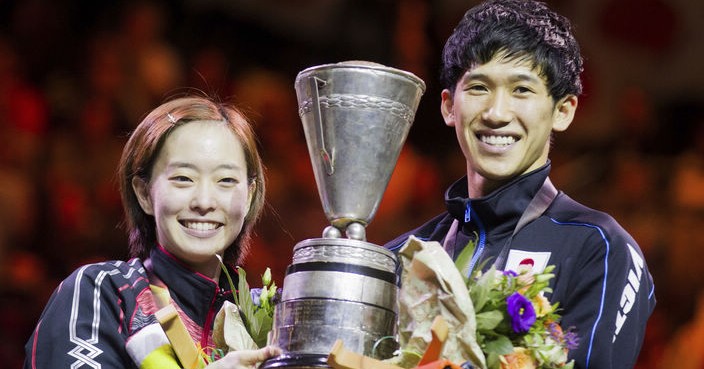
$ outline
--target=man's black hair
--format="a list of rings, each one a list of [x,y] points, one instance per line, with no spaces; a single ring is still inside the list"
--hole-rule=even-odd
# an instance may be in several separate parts
[[[465,72],[475,66],[487,63],[500,54],[509,59],[528,60],[546,80],[549,92],[555,101],[569,94],[578,95],[583,91],[580,76],[583,69],[583,60],[569,20],[548,8],[546,4],[532,0],[490,0],[468,10],[447,41],[443,50],[440,80],[442,88],[446,88],[454,93],[455,86]]]

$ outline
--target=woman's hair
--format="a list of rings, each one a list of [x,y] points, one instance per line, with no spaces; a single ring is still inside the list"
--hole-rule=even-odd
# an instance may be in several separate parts
[[[145,213],[141,207],[132,186],[133,177],[137,177],[149,183],[154,164],[164,143],[174,129],[191,121],[224,121],[241,142],[245,156],[247,168],[248,184],[254,186],[249,210],[244,219],[242,230],[233,243],[225,251],[225,259],[229,262],[239,262],[247,253],[253,225],[261,214],[264,205],[265,183],[263,166],[257,145],[257,141],[252,125],[238,108],[232,105],[219,102],[207,97],[189,96],[170,100],[151,111],[133,131],[123,150],[118,170],[118,178],[125,216],[131,257],[147,258],[156,243],[156,225],[154,217]]]
[[[447,41],[443,50],[440,80],[442,87],[453,92],[457,83],[467,70],[490,61],[499,54],[509,59],[528,60],[546,80],[549,92],[555,101],[570,94],[577,95],[581,94],[582,88],[580,77],[583,67],[583,62],[578,44],[572,32],[571,25],[568,19],[550,10],[544,3],[532,0],[490,0],[468,10]]]

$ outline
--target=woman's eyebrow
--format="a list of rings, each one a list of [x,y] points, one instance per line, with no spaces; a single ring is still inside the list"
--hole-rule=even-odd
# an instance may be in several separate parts
[[[197,165],[187,162],[177,161],[169,164],[168,167],[171,168],[176,168],[197,169]],[[224,163],[216,166],[215,169],[217,170],[221,169],[234,170],[243,169],[242,166],[238,165],[234,163]]]

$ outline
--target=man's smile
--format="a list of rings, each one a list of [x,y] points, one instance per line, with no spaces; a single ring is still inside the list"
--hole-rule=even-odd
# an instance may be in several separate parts
[[[509,135],[492,135],[478,134],[477,136],[483,143],[494,146],[508,146],[515,143],[518,140],[514,137]]]

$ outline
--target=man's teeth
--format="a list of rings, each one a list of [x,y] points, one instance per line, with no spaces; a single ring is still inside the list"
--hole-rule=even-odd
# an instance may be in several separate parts
[[[218,227],[218,223],[206,222],[186,222],[185,224],[187,228],[196,230],[201,231],[213,230],[214,229]]]
[[[514,143],[516,141],[514,137],[510,136],[488,136],[482,135],[480,138],[482,142],[483,142],[490,145],[503,146],[510,145]]]

